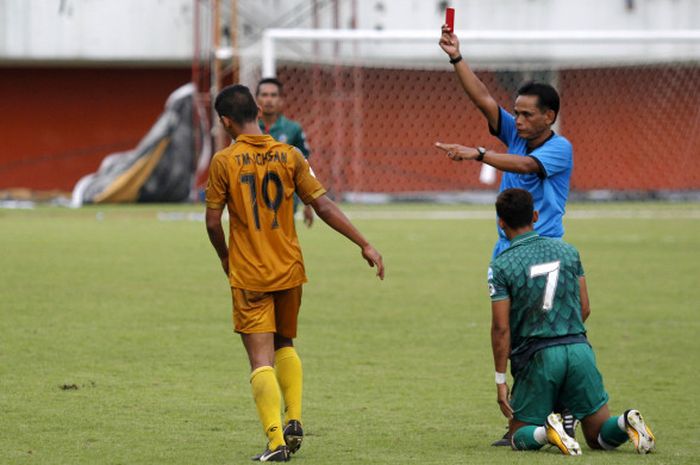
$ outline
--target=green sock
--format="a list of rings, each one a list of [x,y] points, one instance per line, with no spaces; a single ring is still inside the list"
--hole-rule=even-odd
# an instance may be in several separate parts
[[[599,443],[601,439],[605,444],[600,443],[602,447],[608,446],[615,448],[626,442],[629,439],[626,431],[620,428],[618,415],[610,418],[602,425],[599,435]]]
[[[535,450],[540,449],[543,445],[535,439],[535,431],[539,427],[532,425],[520,427],[513,435],[513,444],[516,450]]]

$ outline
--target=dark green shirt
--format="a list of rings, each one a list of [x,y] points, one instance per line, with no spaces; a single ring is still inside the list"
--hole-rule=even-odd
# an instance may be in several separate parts
[[[307,159],[310,155],[310,151],[307,144],[305,134],[301,126],[298,122],[289,119],[280,114],[278,118],[269,129],[266,127],[262,119],[259,120],[259,126],[263,133],[271,135],[275,140],[284,143],[289,144],[298,148]]]
[[[582,320],[579,281],[584,272],[577,249],[563,240],[541,237],[534,231],[515,237],[510,246],[493,260],[489,269],[488,278],[491,301],[497,301],[509,298],[511,302],[510,319],[511,345],[511,355],[521,353],[538,340],[585,333],[585,328]]]

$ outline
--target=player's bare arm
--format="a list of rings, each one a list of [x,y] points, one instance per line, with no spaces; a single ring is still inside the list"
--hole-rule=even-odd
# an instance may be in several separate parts
[[[498,128],[499,107],[497,103],[481,80],[476,76],[464,59],[461,59],[454,64],[455,71],[465,92],[473,102],[485,116],[490,126],[494,128]],[[451,31],[447,24],[443,24],[442,29],[442,33],[439,45],[452,60],[456,60],[461,56],[458,36]]]
[[[363,258],[368,262],[369,266],[377,268],[377,275],[380,279],[384,280],[384,266],[381,254],[368,242],[343,213],[326,195],[323,195],[312,201],[310,204],[318,216],[331,227],[346,237],[361,248]]]
[[[510,304],[510,299],[503,299],[503,300],[492,302],[492,320],[491,337],[495,371],[498,373],[505,373],[507,369],[508,358],[510,353],[510,328],[509,324]],[[509,389],[507,383],[497,383],[497,402],[501,411],[506,418],[511,419],[513,415],[509,400]]]
[[[523,174],[530,173],[541,173],[541,167],[533,157],[498,153],[486,149],[481,162],[492,166],[499,170],[503,171]],[[464,146],[457,144],[447,144],[438,142],[434,145],[439,149],[444,151],[450,159],[454,161],[475,160],[481,155],[478,148]]]
[[[579,278],[580,293],[581,307],[581,311],[582,321],[585,322],[590,315],[591,311],[589,298],[587,290],[587,286],[586,281],[584,275]]]
[[[207,231],[210,241],[216,252],[221,262],[222,267],[227,277],[229,273],[228,251],[221,219],[223,213],[223,209],[215,209],[206,207],[205,220]]]

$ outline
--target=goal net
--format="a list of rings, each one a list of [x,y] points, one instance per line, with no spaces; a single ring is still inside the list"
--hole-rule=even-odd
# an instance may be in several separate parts
[[[466,97],[445,54],[439,48],[437,31],[273,30],[264,32],[261,54],[241,57],[241,81],[253,87],[260,77],[275,76],[284,83],[285,115],[303,124],[310,147],[312,167],[331,193],[346,199],[429,199],[480,194],[496,189],[501,175],[485,180],[479,163],[451,161],[432,146],[437,140],[504,151],[506,147],[490,135],[484,118]],[[561,93],[561,109],[555,130],[573,143],[575,165],[571,183],[573,195],[606,198],[676,195],[700,190],[700,35],[691,31],[623,32],[565,32],[519,33],[486,31],[460,35],[462,53],[502,107],[511,112],[516,90],[525,80],[533,79],[552,83]]]

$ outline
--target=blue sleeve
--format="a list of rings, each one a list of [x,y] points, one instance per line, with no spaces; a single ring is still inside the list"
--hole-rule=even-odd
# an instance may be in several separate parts
[[[573,156],[571,144],[564,137],[555,137],[547,142],[529,154],[539,163],[541,169],[540,178],[546,178],[571,168],[573,164]]]
[[[493,128],[489,126],[490,133],[500,139],[506,146],[510,147],[516,138],[518,137],[515,122],[515,118],[503,108],[499,106],[499,115],[498,128]]]

